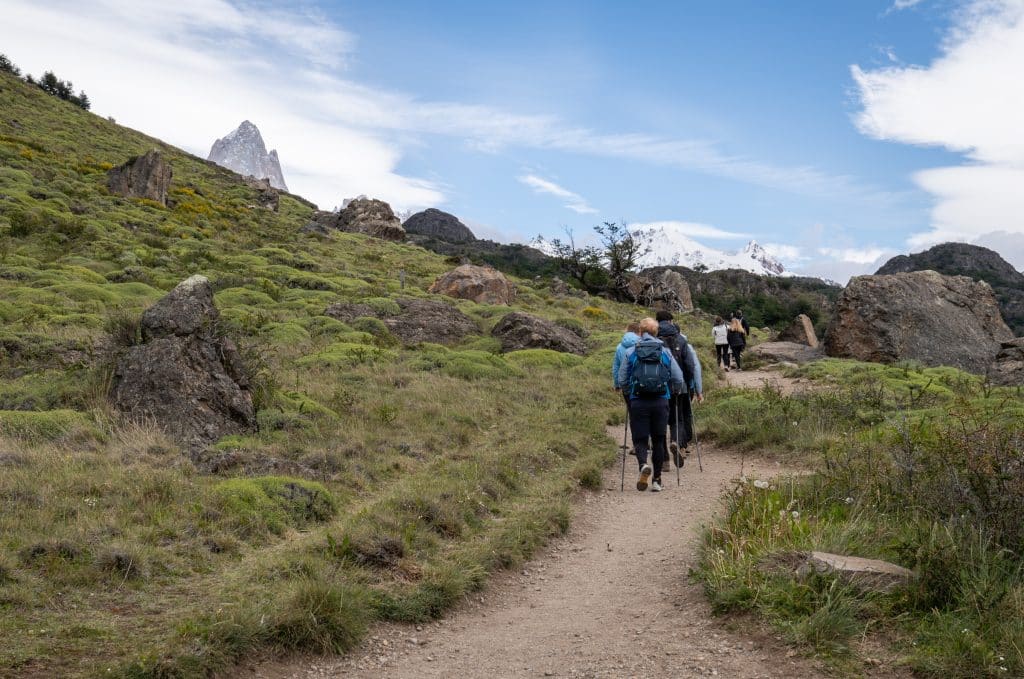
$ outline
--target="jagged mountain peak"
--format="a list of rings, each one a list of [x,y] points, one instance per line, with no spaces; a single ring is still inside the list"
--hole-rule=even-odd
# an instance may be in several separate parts
[[[249,120],[243,120],[236,129],[215,141],[207,159],[243,175],[250,175],[260,179],[268,178],[272,187],[288,191],[281,167],[276,149],[267,152],[265,143],[257,126]]]

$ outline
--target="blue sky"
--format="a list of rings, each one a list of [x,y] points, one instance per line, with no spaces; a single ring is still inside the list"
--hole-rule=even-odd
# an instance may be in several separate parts
[[[566,227],[582,235],[600,221],[679,222],[678,228],[713,247],[736,250],[752,237],[778,252],[791,270],[838,279],[873,270],[889,256],[949,239],[991,245],[1024,269],[1024,136],[1016,122],[1024,113],[1019,73],[1024,64],[1024,2],[1017,0],[852,0],[845,2],[367,2],[253,3],[241,0],[182,0],[171,7],[159,2],[6,0],[0,48],[32,74],[51,68],[89,92],[95,111],[204,156],[212,142],[248,117],[280,153],[289,186],[328,209],[359,193],[379,197],[404,210],[435,206],[457,214],[480,235],[507,241],[557,235]]]

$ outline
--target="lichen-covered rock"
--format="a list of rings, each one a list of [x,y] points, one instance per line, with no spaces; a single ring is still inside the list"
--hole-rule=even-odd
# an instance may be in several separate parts
[[[400,221],[394,214],[388,203],[376,199],[358,198],[351,201],[339,212],[315,212],[312,220],[331,228],[346,232],[363,234],[387,240],[404,241],[406,237],[406,232]]]
[[[826,334],[825,350],[828,355],[884,363],[911,358],[930,366],[943,365],[954,366],[974,373],[983,373],[989,368],[1002,342],[1012,340],[1012,333],[1004,322],[990,285],[962,276],[944,276],[932,270],[886,275],[862,276],[853,278],[837,300],[834,314]]]
[[[469,228],[453,215],[434,208],[430,208],[412,215],[402,224],[407,233],[420,235],[445,241],[451,243],[458,243],[471,242],[476,240],[475,236]]]
[[[625,293],[628,298],[638,305],[672,311],[690,311],[694,309],[689,285],[684,277],[676,271],[666,267],[658,267],[645,270],[630,278],[626,286]]]
[[[248,175],[244,180],[247,186],[256,190],[256,206],[265,209],[275,212],[279,212],[280,193],[267,178],[259,179]]]
[[[814,328],[813,324],[808,316],[804,314],[799,314],[789,326],[780,333],[778,340],[785,342],[792,342],[814,348],[818,347],[819,343]]]
[[[567,328],[549,321],[521,312],[514,312],[503,317],[493,329],[491,334],[501,341],[503,353],[525,349],[545,349],[582,355],[586,353],[586,345],[583,338]]]
[[[179,284],[176,288],[142,315],[142,344],[130,348],[117,360],[111,397],[115,407],[129,417],[152,420],[183,446],[194,452],[225,435],[253,431],[255,424],[255,412],[243,362],[234,344],[228,339],[218,337],[213,330],[219,314],[213,302],[212,289],[206,277],[194,276]]]
[[[160,153],[154,149],[141,156],[132,158],[123,164],[108,171],[107,180],[108,190],[113,194],[129,197],[150,199],[166,206],[167,196],[172,178],[172,168],[162,157]]]
[[[783,341],[761,343],[747,350],[749,357],[772,363],[779,363],[783,362],[799,364],[805,363],[819,359],[824,355],[820,348],[800,343]]]
[[[366,304],[350,302],[341,302],[333,304],[324,311],[325,315],[347,323],[362,317],[380,318],[390,332],[405,345],[413,345],[424,342],[443,344],[453,344],[472,334],[478,334],[480,330],[474,321],[451,304],[436,300],[428,300],[409,298],[400,298],[395,300],[399,309],[398,313],[381,311]]]
[[[989,378],[993,383],[1006,386],[1024,385],[1024,338],[1017,338],[1003,343],[988,373]]]
[[[464,264],[438,278],[430,288],[430,292],[460,299],[467,299],[483,304],[511,304],[516,295],[516,287],[502,273],[491,267],[483,267],[470,264]]]

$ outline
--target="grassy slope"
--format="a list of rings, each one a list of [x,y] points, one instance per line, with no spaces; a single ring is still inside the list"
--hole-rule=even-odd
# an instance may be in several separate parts
[[[992,389],[978,377],[947,368],[873,365],[831,358],[794,371],[814,384],[813,392],[786,397],[769,388],[759,392],[717,391],[704,414],[707,436],[737,447],[795,457],[820,471],[801,479],[759,488],[750,481],[738,485],[728,499],[726,519],[706,532],[700,573],[717,611],[753,610],[776,625],[795,643],[828,658],[838,670],[859,674],[864,668],[855,649],[861,635],[880,631],[898,660],[926,677],[1024,676],[1024,531],[1020,519],[1024,512],[1024,399],[1020,389]],[[798,582],[771,569],[771,554],[806,550],[821,550],[890,560],[916,570],[921,577],[911,588],[888,595],[867,595],[826,576]]]
[[[387,308],[398,295],[420,296],[447,264],[423,249],[340,233],[324,239],[298,233],[312,208],[286,195],[277,214],[254,208],[254,194],[231,173],[55,99],[0,73],[0,676],[75,675],[192,676],[224,666],[255,648],[343,650],[375,619],[419,620],[436,616],[495,569],[516,564],[568,521],[567,500],[578,485],[599,483],[599,469],[615,452],[603,432],[606,420],[621,416],[605,375],[623,321],[638,310],[597,300],[553,299],[544,286],[521,281],[517,308],[586,327],[593,349],[586,359],[533,350],[502,356],[487,332],[507,308],[458,302],[482,329],[461,346],[402,348],[373,321],[344,324],[321,315],[330,302],[353,299]],[[223,440],[212,449],[226,471],[204,475],[154,426],[121,422],[105,404],[112,358],[142,309],[192,272],[211,277],[227,333],[237,339],[256,373],[260,434]],[[106,169],[153,147],[160,147],[175,170],[169,207],[107,195]],[[266,476],[244,475],[242,469],[265,469]],[[405,270],[407,289],[399,290],[399,270]]]

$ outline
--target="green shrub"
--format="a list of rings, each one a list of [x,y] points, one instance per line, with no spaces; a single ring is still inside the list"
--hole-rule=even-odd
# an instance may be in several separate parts
[[[70,410],[37,411],[0,411],[0,435],[32,442],[53,441],[77,431],[83,431],[92,435],[96,433],[88,417],[82,413]]]
[[[259,477],[250,479],[232,479],[221,482],[213,487],[211,496],[212,508],[222,513],[222,521],[238,534],[248,538],[259,538],[270,534],[279,535],[288,527],[300,527],[313,523],[325,521],[333,516],[336,510],[336,502],[330,493],[319,483],[287,477]]]
[[[364,634],[369,616],[366,593],[355,587],[325,581],[318,578],[307,578],[291,584],[285,594],[280,597],[270,624],[270,642],[280,648],[290,650],[303,650],[319,653],[343,653],[353,647]]]

